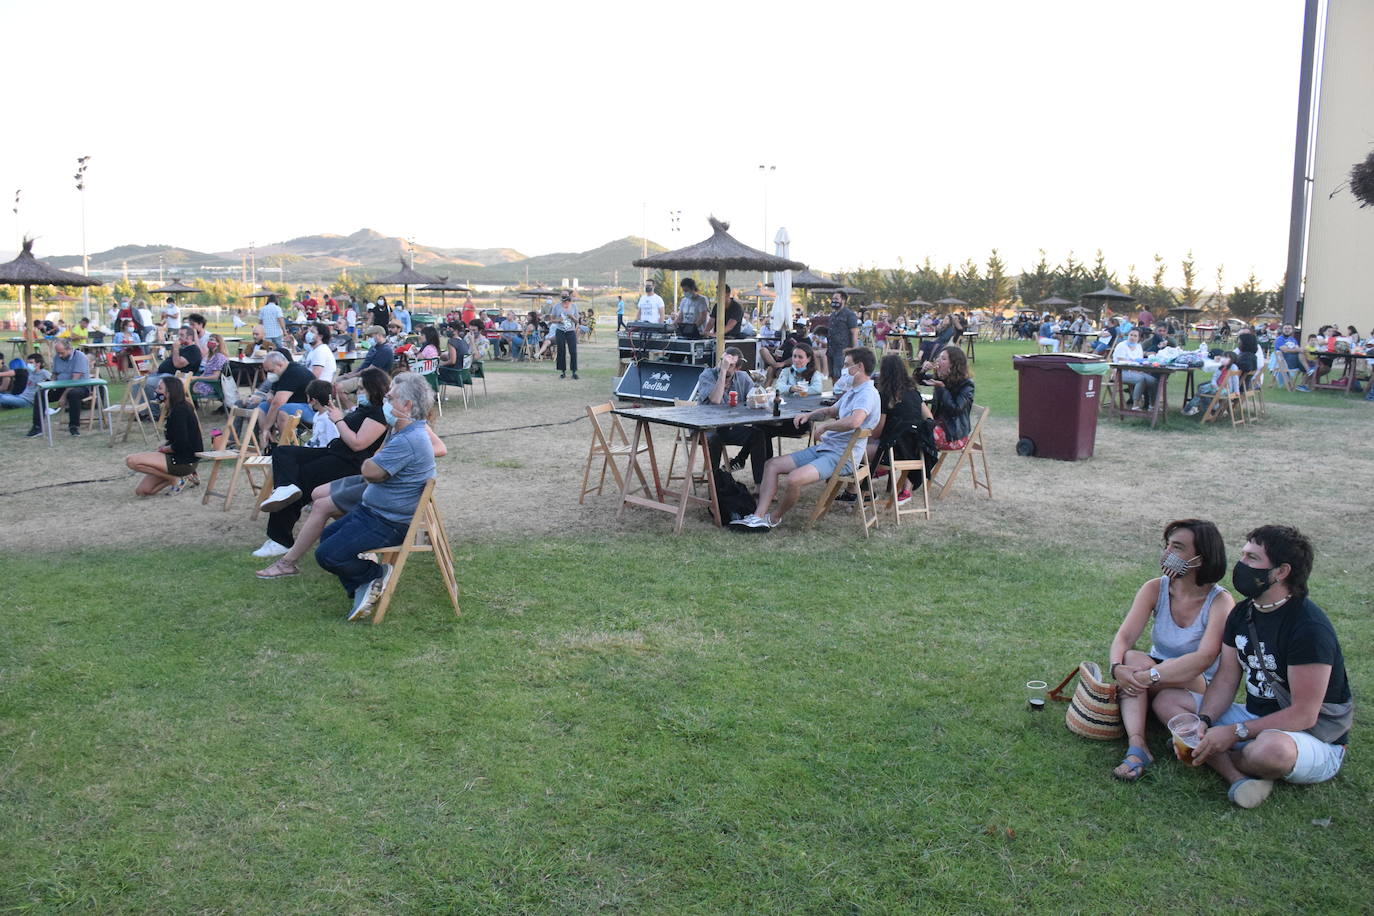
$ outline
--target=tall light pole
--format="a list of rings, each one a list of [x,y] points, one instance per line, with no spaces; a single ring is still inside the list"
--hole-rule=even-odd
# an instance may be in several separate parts
[[[255,252],[255,243],[250,240],[249,253],[249,257],[251,280],[254,287],[254,292],[258,292],[258,281],[256,269]]]
[[[768,253],[768,177],[776,171],[776,165],[766,165],[760,164],[758,168],[763,180],[763,243],[760,250]],[[765,271],[763,275],[766,284],[768,275]]]
[[[19,208],[22,191],[22,189],[16,189],[15,194],[13,209],[15,219],[16,239],[16,257],[22,246],[22,241],[19,218]]]
[[[675,250],[679,247],[676,242],[680,229],[681,209],[669,210],[670,231],[672,238],[675,240],[671,247]],[[679,272],[676,268],[674,271],[674,311],[677,312],[680,302],[680,293]]]
[[[78,168],[75,175],[76,187],[80,195],[81,207],[81,227],[83,275],[89,276],[89,267],[86,237],[86,211],[84,193],[84,178],[91,157],[87,155],[78,158]],[[89,294],[89,287],[83,287],[83,317],[90,317]]]

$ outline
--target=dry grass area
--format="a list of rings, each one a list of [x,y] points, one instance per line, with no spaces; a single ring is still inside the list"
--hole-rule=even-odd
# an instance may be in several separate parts
[[[1362,542],[1374,468],[1366,433],[1374,427],[1374,406],[1345,409],[1270,404],[1268,421],[1252,428],[1151,431],[1142,424],[1100,421],[1095,458],[1082,463],[1016,457],[1016,417],[1005,411],[991,415],[986,432],[996,499],[975,498],[965,485],[937,504],[933,522],[879,530],[874,545],[881,550],[964,534],[984,536],[1027,552],[1091,540],[1105,555],[1136,555],[1155,541],[1165,520],[1194,515],[1216,519],[1233,546],[1249,525],[1280,520],[1296,523],[1314,537],[1324,561],[1339,561],[1344,569],[1369,568]],[[457,551],[464,540],[554,535],[635,533],[671,537],[669,516],[633,509],[619,522],[611,492],[576,503],[589,436],[583,406],[609,400],[613,345],[601,341],[583,347],[583,379],[560,381],[548,361],[531,366],[499,364],[488,373],[489,394],[467,411],[453,395],[436,427],[451,451],[440,463],[439,496]],[[7,524],[0,529],[0,551],[46,553],[93,546],[243,545],[246,568],[254,562],[247,553],[263,541],[264,520],[249,521],[250,500],[239,497],[230,512],[199,504],[200,490],[140,501],[122,461],[127,449],[92,433],[75,440],[59,433],[56,448],[21,438],[25,419],[8,410],[0,430],[7,446],[3,490]],[[853,533],[843,512],[836,512],[815,531],[783,530],[769,537],[813,540],[819,550]],[[688,528],[710,530],[705,512],[690,512]],[[671,438],[659,439],[664,460]]]

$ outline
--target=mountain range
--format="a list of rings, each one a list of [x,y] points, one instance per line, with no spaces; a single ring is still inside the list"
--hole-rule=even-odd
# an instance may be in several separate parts
[[[621,238],[584,252],[558,252],[529,257],[512,248],[459,248],[419,245],[365,228],[349,235],[319,234],[248,248],[219,252],[203,252],[171,245],[123,245],[89,255],[92,273],[123,272],[140,275],[162,268],[165,276],[185,279],[241,276],[250,256],[256,261],[259,279],[276,280],[279,270],[284,283],[321,282],[335,279],[342,270],[379,276],[394,272],[412,257],[414,268],[421,273],[477,284],[554,284],[575,277],[584,285],[606,285],[638,274],[631,263],[647,249],[650,254],[666,250],[663,246],[634,237]],[[61,255],[42,259],[53,266],[68,270],[81,268],[81,255]]]

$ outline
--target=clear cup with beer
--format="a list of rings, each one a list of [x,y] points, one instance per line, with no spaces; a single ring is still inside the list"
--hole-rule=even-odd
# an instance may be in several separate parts
[[[1030,680],[1026,685],[1028,708],[1033,711],[1043,711],[1045,704],[1045,699],[1046,691],[1048,686],[1046,682],[1042,680]]]
[[[1171,718],[1167,723],[1175,748],[1178,757],[1183,763],[1191,765],[1193,760],[1193,752],[1201,738],[1201,720],[1197,715],[1190,713],[1181,713]]]

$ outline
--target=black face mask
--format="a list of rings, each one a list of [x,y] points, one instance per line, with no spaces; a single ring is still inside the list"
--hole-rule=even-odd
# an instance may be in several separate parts
[[[1272,569],[1256,569],[1238,561],[1233,568],[1232,579],[1233,585],[1240,594],[1247,598],[1254,599],[1263,593],[1270,585],[1269,579]]]
[[[831,301],[831,305],[832,309],[837,309],[841,307],[843,303]]]

